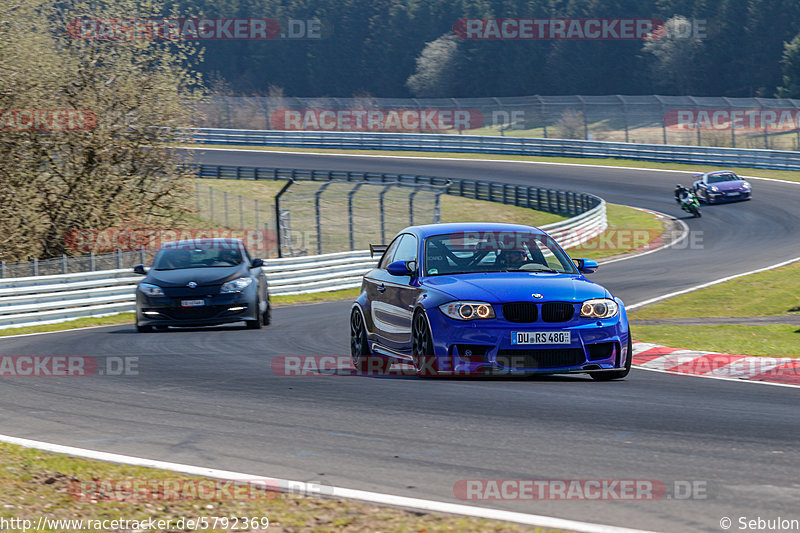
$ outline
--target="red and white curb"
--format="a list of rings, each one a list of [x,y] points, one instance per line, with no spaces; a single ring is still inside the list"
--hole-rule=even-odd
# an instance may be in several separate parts
[[[717,378],[755,381],[786,385],[800,386],[800,358],[778,357],[760,357],[678,349],[642,342],[634,342],[632,364],[640,368],[675,373]]]

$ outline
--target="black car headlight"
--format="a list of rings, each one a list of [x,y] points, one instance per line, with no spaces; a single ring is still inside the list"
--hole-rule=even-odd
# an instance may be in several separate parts
[[[597,318],[601,319],[610,318],[616,316],[619,311],[619,305],[612,299],[603,298],[601,299],[592,299],[584,302],[581,307],[580,316],[587,318]]]
[[[140,283],[138,287],[141,292],[148,296],[152,297],[161,296],[165,296],[164,292],[163,292],[162,288],[156,285],[147,283]]]
[[[249,286],[253,281],[253,279],[248,277],[242,277],[231,281],[225,282],[221,287],[220,292],[221,294],[232,293],[236,293],[240,292]]]
[[[486,302],[474,301],[454,301],[439,306],[440,310],[449,317],[458,320],[465,320],[488,319],[495,318],[495,314],[492,305]]]

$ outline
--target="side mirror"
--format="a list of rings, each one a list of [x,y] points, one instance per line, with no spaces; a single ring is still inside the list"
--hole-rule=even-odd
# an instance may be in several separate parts
[[[259,258],[255,258],[252,260],[252,264],[251,268],[256,268],[261,267],[265,264],[264,263],[263,259]]]
[[[133,267],[133,272],[140,275],[147,275],[147,273],[143,264],[138,264]]]
[[[598,269],[598,265],[596,261],[589,259],[573,259],[579,271],[583,274],[589,274],[594,273]]]
[[[413,261],[397,261],[390,263],[387,267],[387,272],[394,276],[402,276],[413,275],[414,271],[416,268],[416,263]]]

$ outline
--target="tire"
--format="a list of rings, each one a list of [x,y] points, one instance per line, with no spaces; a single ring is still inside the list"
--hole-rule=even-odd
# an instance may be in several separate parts
[[[247,329],[259,329],[262,327],[262,323],[263,317],[259,310],[260,308],[260,303],[257,298],[255,307],[257,315],[256,314],[257,318],[254,320],[249,320],[245,321]]]
[[[699,208],[698,207],[694,207],[694,215],[697,219],[698,218],[702,217],[702,214]]]
[[[372,356],[369,346],[364,322],[362,314],[358,308],[354,308],[351,313],[350,323],[351,353],[352,362],[354,366],[359,372],[380,374],[385,373],[390,363],[381,358]]]
[[[151,326],[145,325],[141,325],[137,324],[136,327],[137,332],[142,333],[148,333],[153,331],[153,327]]]
[[[623,369],[616,371],[594,372],[589,374],[595,381],[607,381],[621,379],[626,377],[630,371],[632,362],[632,342],[629,330],[629,336],[627,348],[628,357],[626,361],[625,366]]]
[[[433,377],[439,375],[438,361],[433,352],[433,344],[432,335],[426,318],[423,311],[417,311],[414,315],[412,322],[412,355],[414,367],[418,376],[425,377]]]
[[[263,325],[267,326],[271,324],[271,304],[268,298],[267,302],[267,306],[262,318]]]

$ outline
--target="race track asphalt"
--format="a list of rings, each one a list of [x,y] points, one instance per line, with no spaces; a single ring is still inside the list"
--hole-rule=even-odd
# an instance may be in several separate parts
[[[102,362],[108,357],[135,357],[139,369],[137,375],[76,378],[0,378],[0,433],[135,456],[270,476],[629,527],[669,531],[718,531],[722,516],[757,518],[800,518],[798,390],[790,388],[679,376],[633,369],[626,381],[599,383],[582,376],[487,380],[356,376],[286,377],[273,362],[280,355],[346,355],[349,351],[347,301],[275,309],[273,325],[258,331],[237,326],[137,334],[131,325],[0,339],[0,355],[89,355]],[[629,304],[727,275],[765,266],[799,255],[798,185],[756,181],[753,201],[705,208],[703,219],[685,220],[703,246],[667,250],[603,266],[593,277]],[[646,171],[494,162],[422,160],[208,151],[198,157],[207,163],[273,167],[376,171],[486,179],[591,192],[611,201],[682,216],[670,195],[675,182],[689,183],[689,175]],[[665,498],[654,501],[460,501],[454,494],[453,485],[463,479],[638,479],[663,483],[669,492],[692,483],[706,492],[691,499]]]

